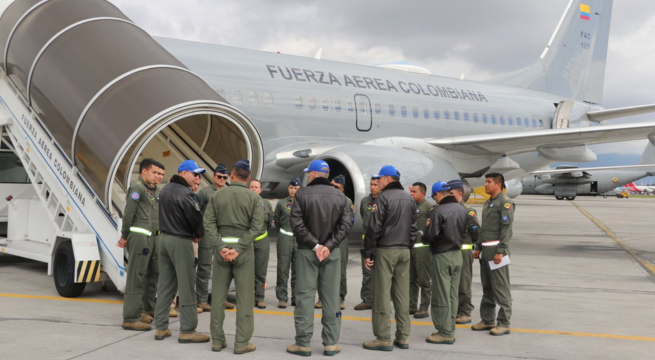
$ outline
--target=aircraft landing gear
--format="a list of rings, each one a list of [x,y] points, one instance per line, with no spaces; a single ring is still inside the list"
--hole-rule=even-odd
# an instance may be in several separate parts
[[[563,197],[556,196],[555,198],[558,200],[562,200],[565,198]]]
[[[566,197],[567,200],[571,201],[575,200],[575,196],[569,196],[571,197]]]

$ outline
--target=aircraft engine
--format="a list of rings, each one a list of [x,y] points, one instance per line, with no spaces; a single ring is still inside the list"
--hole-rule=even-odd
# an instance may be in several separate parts
[[[521,194],[523,190],[523,186],[522,182],[516,179],[511,179],[513,180],[506,181],[505,185],[506,187],[507,195],[511,198],[515,198]]]

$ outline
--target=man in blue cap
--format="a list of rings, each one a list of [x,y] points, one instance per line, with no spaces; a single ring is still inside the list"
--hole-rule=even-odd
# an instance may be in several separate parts
[[[207,236],[202,238],[198,248],[198,259],[196,285],[197,306],[206,312],[211,311],[211,305],[208,304],[208,286],[211,276],[213,252],[215,244],[211,242]],[[212,178],[213,182],[210,186],[199,191],[198,194],[201,211],[203,215],[211,197],[216,191],[220,191],[227,186],[227,181],[229,177],[227,173],[227,168],[224,163],[220,163],[216,167]],[[225,304],[226,309],[234,309],[234,304],[227,302]]]
[[[408,349],[411,324],[409,314],[409,288],[411,252],[418,233],[417,223],[416,202],[405,190],[400,182],[400,173],[394,166],[388,165],[381,168],[378,174],[381,191],[372,208],[365,239],[366,268],[373,268],[373,296],[372,319],[373,331],[376,339],[363,344],[364,349],[391,351],[394,345],[402,349]],[[395,311],[396,329],[395,340],[391,341],[390,304],[392,299]]]
[[[169,184],[164,187],[160,194],[159,223],[161,231],[160,239],[159,268],[160,272],[155,317],[156,332],[155,339],[162,340],[172,334],[168,328],[169,322],[169,307],[177,291],[180,300],[179,304],[181,316],[180,334],[178,339],[179,343],[192,343],[209,342],[209,335],[196,332],[198,318],[195,288],[196,271],[194,265],[194,254],[193,243],[199,243],[204,234],[203,220],[199,204],[191,186],[206,169],[201,168],[192,160],[185,160],[178,168],[178,174],[172,177]]]
[[[291,227],[290,219],[291,209],[296,192],[300,189],[302,184],[299,177],[294,177],[288,185],[288,197],[278,201],[274,214],[274,221],[279,230],[279,234],[277,244],[277,269],[276,296],[279,302],[277,308],[286,308],[289,297],[288,290],[289,273],[291,270],[291,305],[295,307],[295,297],[296,293],[295,288],[297,274],[296,269],[296,258],[298,247],[294,236]]]
[[[215,303],[211,316],[212,351],[221,352],[227,345],[224,329],[225,311],[224,307],[231,282],[234,280],[237,294],[236,334],[234,348],[235,355],[256,351],[256,345],[250,342],[254,329],[254,313],[253,309],[254,297],[255,267],[254,242],[261,230],[264,216],[260,196],[249,190],[246,185],[250,176],[250,164],[248,160],[240,160],[233,166],[230,176],[230,186],[213,194],[205,211],[204,222],[208,237],[217,244],[214,250],[212,289],[212,297]]]
[[[304,356],[311,356],[311,339],[313,335],[314,319],[313,306],[318,284],[318,292],[323,304],[321,321],[323,325],[322,337],[324,348],[324,355],[331,356],[340,353],[339,341],[341,322],[341,312],[339,308],[340,264],[341,253],[338,249],[339,245],[346,237],[352,226],[351,210],[344,194],[334,188],[328,179],[330,168],[324,160],[314,160],[305,171],[308,175],[309,185],[298,190],[292,205],[290,222],[299,247],[296,259],[296,269],[298,273],[296,288],[296,299],[297,305],[294,311],[296,334],[296,343],[286,347],[288,353]]]
[[[432,254],[431,265],[432,290],[431,309],[433,323],[438,332],[434,333],[426,338],[427,343],[442,344],[453,344],[455,340],[455,328],[458,305],[458,293],[462,262],[461,248],[467,225],[468,217],[466,209],[460,205],[457,199],[450,195],[450,187],[444,181],[438,181],[432,185],[432,197],[438,204],[430,214],[422,239],[423,244],[429,245]]]
[[[468,220],[467,225],[467,229],[464,238],[462,248],[462,256],[463,262],[459,290],[459,303],[456,322],[458,324],[466,324],[471,323],[471,313],[474,308],[472,301],[472,293],[471,289],[472,281],[472,276],[473,254],[472,256],[473,244],[478,241],[479,233],[479,224],[477,220],[477,211],[463,201],[463,182],[459,179],[448,181],[451,191],[451,195],[455,196],[458,201],[467,211]]]

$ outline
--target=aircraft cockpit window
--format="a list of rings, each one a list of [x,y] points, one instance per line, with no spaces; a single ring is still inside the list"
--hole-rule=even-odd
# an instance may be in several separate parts
[[[367,104],[364,102],[360,102],[358,105],[358,109],[360,114],[363,115],[367,114],[368,110],[367,108]]]
[[[485,124],[489,123],[488,122],[487,114],[482,114],[482,122]]]
[[[406,117],[408,113],[407,111],[407,107],[403,105],[402,107],[401,105],[401,115],[402,117]]]
[[[324,98],[321,99],[322,107],[323,111],[329,111],[329,99],[324,97]]]
[[[309,109],[313,111],[314,110],[316,109],[316,99],[313,97],[309,97],[308,102]]]
[[[354,102],[352,100],[348,100],[347,103],[347,110],[349,113],[353,113],[354,111]]]
[[[440,111],[438,109],[434,109],[433,111],[434,117],[437,120],[441,119],[440,118]]]
[[[423,111],[423,115],[425,119],[429,119],[430,115],[429,109],[428,108],[424,108]]]
[[[335,99],[334,102],[334,107],[336,112],[339,113],[342,111],[342,101],[339,99]]]
[[[460,115],[459,111],[454,111],[453,114],[454,120],[455,120],[459,121],[460,119]]]
[[[445,120],[449,120],[450,118],[450,112],[448,110],[444,110],[443,115],[443,116]]]
[[[525,127],[529,127],[529,120],[528,118],[524,118],[524,123]]]
[[[540,119],[539,122],[539,127],[542,127],[543,129],[544,125],[543,120]]]
[[[504,116],[501,115],[500,118],[500,125],[505,125],[505,120]]]
[[[391,116],[395,116],[395,106],[391,104],[389,106],[389,115]]]
[[[272,106],[273,104],[273,95],[267,92],[265,94],[264,92],[265,101],[265,105],[268,106]]]
[[[508,125],[513,125],[513,118],[510,116],[508,116]]]
[[[242,103],[242,99],[241,92],[238,90],[233,90],[232,93],[232,99],[235,104],[240,104]]]
[[[468,112],[464,112],[463,115],[464,122],[465,121],[469,121],[470,119],[469,113]]]
[[[298,109],[302,109],[303,107],[303,102],[301,96],[296,95],[294,98],[294,103],[296,108]]]
[[[418,109],[415,105],[413,108],[412,106],[412,113],[414,118],[418,118]]]
[[[477,113],[473,113],[473,119],[474,123],[478,123],[479,122],[479,118]]]
[[[221,88],[216,88],[215,90],[221,97],[225,98],[225,91]]]
[[[536,119],[533,118],[532,121],[532,125],[533,127],[537,127],[537,124]]]
[[[257,94],[254,92],[250,91],[249,94],[249,101],[251,106],[256,106],[258,105],[258,101]]]
[[[496,117],[496,116],[492,114],[491,117],[491,123],[492,125],[496,125],[497,122]]]

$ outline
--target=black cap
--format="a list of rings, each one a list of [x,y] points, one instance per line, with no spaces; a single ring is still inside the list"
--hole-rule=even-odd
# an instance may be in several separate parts
[[[334,178],[333,179],[334,182],[343,186],[345,186],[346,182],[346,179],[344,175],[339,175]]]
[[[302,186],[302,183],[300,178],[298,177],[294,177],[289,184],[291,186]]]
[[[244,159],[237,161],[234,166],[235,167],[240,168],[244,170],[249,171],[251,170],[249,160],[245,159]]]
[[[214,171],[216,173],[218,173],[226,175],[227,173],[227,168],[225,164],[223,163],[219,163],[216,167]]]

